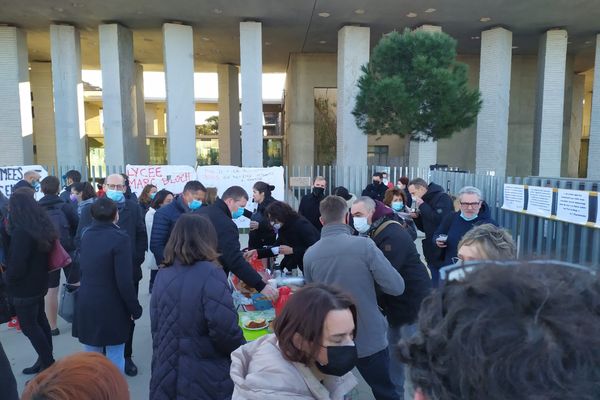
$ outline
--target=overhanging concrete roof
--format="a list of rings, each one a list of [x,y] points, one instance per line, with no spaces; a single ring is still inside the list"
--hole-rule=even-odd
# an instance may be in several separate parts
[[[337,52],[337,30],[345,24],[357,24],[371,27],[371,41],[374,46],[380,37],[387,32],[428,24],[442,25],[443,30],[458,40],[460,53],[479,54],[480,42],[477,38],[482,30],[502,25],[514,32],[515,54],[536,54],[540,34],[546,30],[558,27],[567,29],[569,33],[569,53],[577,55],[575,69],[580,72],[593,66],[595,34],[600,31],[600,0],[213,0],[205,1],[183,0],[168,1],[160,0],[1,0],[0,23],[19,26],[27,29],[31,60],[47,61],[50,57],[49,24],[58,22],[71,23],[81,28],[83,64],[90,69],[99,66],[98,25],[107,22],[118,22],[134,30],[135,58],[149,69],[162,69],[162,42],[161,25],[165,22],[179,21],[194,26],[196,66],[197,71],[214,71],[217,63],[239,64],[239,21],[254,20],[263,22],[263,60],[265,72],[284,72],[290,52]]]

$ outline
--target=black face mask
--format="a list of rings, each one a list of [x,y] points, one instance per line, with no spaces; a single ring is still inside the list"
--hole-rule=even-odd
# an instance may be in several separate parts
[[[377,186],[382,183],[379,181],[373,180],[373,184],[376,186]]]
[[[324,193],[325,189],[323,188],[318,187],[314,187],[312,190],[312,192],[315,196],[320,197],[324,195]]]
[[[328,365],[320,365],[318,361],[316,364],[317,368],[324,374],[336,376],[340,377],[351,371],[356,366],[358,359],[357,351],[355,346],[328,346],[327,348]]]

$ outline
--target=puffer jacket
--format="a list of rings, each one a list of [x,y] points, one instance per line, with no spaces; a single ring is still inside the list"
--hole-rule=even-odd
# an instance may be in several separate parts
[[[245,343],[233,303],[230,289],[227,284],[225,272],[213,263],[202,261],[190,266],[182,265],[176,262],[173,266],[159,269],[154,285],[150,308],[151,328],[153,343],[152,372],[150,384],[150,400],[229,399],[233,391],[233,384],[229,376],[231,352]]]
[[[350,393],[357,384],[357,380],[350,371],[342,377],[326,376],[322,384],[305,364],[287,361],[282,355],[275,335],[271,334],[243,346],[232,353],[231,377],[235,385],[232,400],[309,400],[313,399],[322,400],[343,400],[346,394]]]
[[[154,216],[149,244],[150,250],[153,254],[157,265],[162,264],[164,256],[164,249],[170,236],[172,230],[179,217],[183,214],[191,211],[184,203],[181,196],[177,196],[174,201],[156,211]]]

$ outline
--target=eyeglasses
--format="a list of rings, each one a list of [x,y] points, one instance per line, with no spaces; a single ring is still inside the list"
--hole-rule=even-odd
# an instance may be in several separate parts
[[[460,202],[460,205],[464,207],[476,207],[480,205],[481,203],[481,201],[477,201],[479,202]]]
[[[119,190],[121,191],[125,189],[125,185],[115,184],[105,184],[106,188],[110,190]]]

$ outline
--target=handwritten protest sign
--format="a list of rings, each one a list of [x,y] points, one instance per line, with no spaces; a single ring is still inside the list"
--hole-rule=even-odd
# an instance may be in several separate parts
[[[528,200],[527,213],[530,214],[548,218],[552,215],[552,211],[553,189],[546,187],[528,186]]]
[[[284,187],[284,171],[283,167],[258,168],[248,168],[232,166],[199,166],[197,169],[197,179],[207,187],[216,187],[220,196],[228,187],[236,185],[243,187],[249,195],[250,199],[246,207],[248,210],[253,211],[256,205],[252,203],[252,186],[258,181],[262,181],[275,186],[275,189],[272,194],[275,199],[283,200],[285,192]],[[238,227],[244,228],[249,227],[249,219],[242,217],[235,221]]]
[[[558,192],[557,214],[557,219],[573,223],[585,225],[588,221],[589,207],[589,192],[576,190],[559,189]]]
[[[40,181],[48,175],[47,171],[40,165],[28,165],[26,166],[8,166],[0,167],[0,190],[4,195],[8,197],[12,194],[14,185],[24,178],[25,171],[35,171],[39,173],[41,177]],[[39,191],[36,195],[36,199],[40,199],[44,195]]]
[[[165,189],[177,194],[181,193],[184,187],[187,182],[196,179],[196,173],[194,168],[190,166],[168,165],[156,165],[152,166],[144,165],[127,165],[126,169],[130,184],[131,190],[139,196],[147,184],[151,184],[156,186],[158,190]]]
[[[524,185],[510,184],[504,184],[504,200],[502,208],[506,210],[521,212],[524,210],[525,202],[525,189]]]

